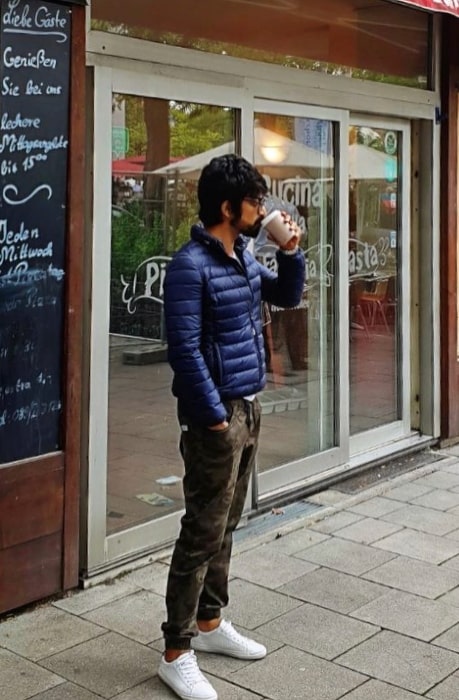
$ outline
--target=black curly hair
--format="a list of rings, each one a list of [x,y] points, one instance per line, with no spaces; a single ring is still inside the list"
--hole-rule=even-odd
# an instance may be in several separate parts
[[[206,228],[214,226],[222,222],[221,206],[225,200],[229,202],[233,214],[237,219],[241,214],[242,200],[247,197],[255,198],[266,195],[268,190],[265,180],[256,168],[248,161],[242,157],[235,154],[228,154],[212,159],[203,169],[198,184],[198,198],[200,207],[199,214],[200,219]]]

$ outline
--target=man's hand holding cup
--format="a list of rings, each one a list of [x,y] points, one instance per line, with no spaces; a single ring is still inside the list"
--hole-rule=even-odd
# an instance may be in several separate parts
[[[283,211],[274,210],[263,219],[262,223],[262,227],[266,230],[268,239],[277,244],[282,251],[287,252],[294,252],[298,245],[302,232],[298,225],[294,221],[289,214]]]

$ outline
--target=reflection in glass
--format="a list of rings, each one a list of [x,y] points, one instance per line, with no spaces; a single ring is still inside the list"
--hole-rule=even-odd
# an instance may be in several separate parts
[[[234,140],[237,113],[227,108],[115,94],[113,98],[112,223],[110,311],[110,334],[107,532],[115,532],[182,508],[182,467],[177,448],[178,436],[175,401],[171,393],[171,372],[167,363],[162,309],[163,283],[167,264],[173,252],[189,239],[190,226],[197,220],[196,186],[201,170],[213,155],[234,152],[238,147]]]
[[[233,56],[282,65],[298,70],[311,70],[382,82],[389,82],[423,88],[429,88],[430,13],[379,0],[367,0],[363,3],[356,0],[323,0],[318,4],[307,0],[285,1],[223,0],[211,3],[207,0],[174,0],[164,3],[147,0],[92,0],[91,11],[93,29],[221,55]]]
[[[398,336],[400,272],[399,267],[400,215],[399,174],[401,170],[401,134],[395,131],[362,127],[351,127],[349,148],[350,170],[349,193],[349,278],[350,350],[350,427],[352,435],[400,419],[398,358],[399,350]]]
[[[304,231],[301,243],[306,260],[306,280],[303,298],[298,308],[287,310],[271,306],[265,306],[265,341],[268,375],[268,385],[260,398],[263,409],[262,435],[258,462],[259,470],[265,470],[325,450],[335,445],[335,422],[334,265],[333,245],[335,225],[334,128],[333,122],[268,114],[257,114],[254,128],[255,164],[265,177],[270,191],[268,207],[286,210]],[[276,268],[276,249],[262,231],[255,244],[255,254],[261,262],[272,269]]]

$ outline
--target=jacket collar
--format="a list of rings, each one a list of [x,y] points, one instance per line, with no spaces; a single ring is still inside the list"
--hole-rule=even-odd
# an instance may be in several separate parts
[[[209,234],[205,228],[201,225],[193,225],[190,232],[191,239],[202,244],[221,251],[225,252],[223,245],[220,240]],[[247,242],[242,235],[239,235],[235,243],[235,250],[243,252],[247,246]]]

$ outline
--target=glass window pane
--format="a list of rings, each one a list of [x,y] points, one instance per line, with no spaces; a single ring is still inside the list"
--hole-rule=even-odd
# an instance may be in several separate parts
[[[401,173],[402,134],[397,131],[351,126],[349,151],[350,165],[349,203],[350,213],[349,234],[350,372],[350,421],[351,435],[389,423],[400,418],[399,341],[400,240],[401,204],[399,173]]]
[[[320,3],[312,3],[307,0],[287,1],[269,0],[259,3],[252,0],[217,0],[211,3],[207,0],[171,0],[167,3],[152,2],[148,0],[132,0],[128,3],[121,0],[91,0],[92,28],[223,55],[235,56],[284,65],[294,68],[312,70],[373,80],[392,82],[426,88],[429,82],[430,18],[428,13],[380,0],[368,0],[364,3],[353,0],[324,0]]]
[[[163,283],[167,264],[173,252],[189,239],[190,226],[197,221],[196,186],[201,170],[214,154],[232,153],[239,148],[234,136],[239,115],[229,108],[115,94],[113,98],[112,223],[110,311],[110,344],[107,532],[111,533],[182,508],[182,468],[178,453],[178,429],[175,401],[171,393],[171,371],[167,362],[163,318]]]
[[[258,113],[254,127],[255,164],[266,178],[271,195],[267,206],[285,210],[297,221],[304,233],[301,243],[306,260],[306,281],[302,300],[298,308],[286,310],[271,306],[265,308],[265,342],[268,370],[268,385],[260,398],[264,415],[258,462],[259,469],[263,470],[325,450],[335,445],[335,333],[334,276],[335,186],[334,124],[329,121]],[[276,267],[276,249],[262,231],[255,244],[255,254],[261,262],[272,269]]]

